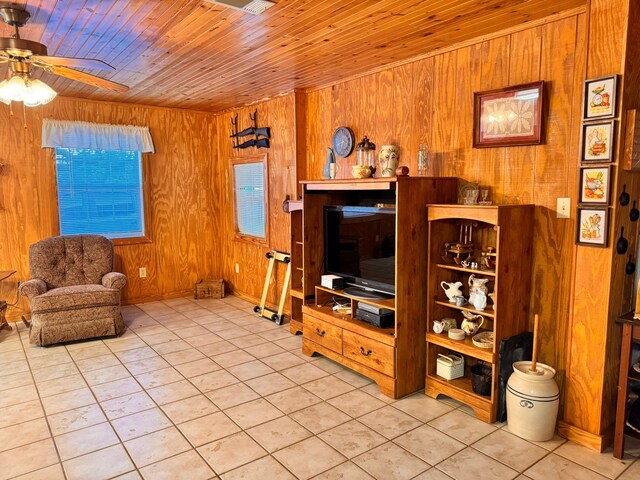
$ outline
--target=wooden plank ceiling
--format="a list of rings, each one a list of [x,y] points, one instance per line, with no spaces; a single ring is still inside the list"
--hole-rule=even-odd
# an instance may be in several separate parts
[[[17,3],[26,7],[32,15],[32,21],[21,30],[21,37],[46,44],[50,55],[98,58],[115,66],[116,72],[86,71],[130,86],[126,94],[112,93],[44,72],[36,74],[62,95],[67,96],[213,111],[218,111],[287,92],[324,85],[443,47],[585,4],[586,0],[275,0],[276,5],[261,16],[254,16],[200,0],[28,0]],[[11,28],[0,21],[0,36],[11,36]],[[6,66],[2,66],[0,75],[6,75]]]

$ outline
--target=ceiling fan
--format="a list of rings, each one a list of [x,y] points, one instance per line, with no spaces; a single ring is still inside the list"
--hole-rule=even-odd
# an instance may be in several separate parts
[[[47,72],[97,87],[121,93],[126,92],[129,88],[124,85],[68,67],[107,70],[115,70],[112,66],[100,60],[95,59],[49,56],[45,45],[34,41],[20,38],[19,27],[25,26],[31,17],[30,13],[25,9],[10,7],[0,7],[0,18],[15,29],[12,37],[0,37],[0,64],[8,62],[12,75],[12,80],[16,77],[22,80],[22,88],[37,84],[38,88],[44,88],[50,90],[52,100],[56,93],[42,82],[30,79],[33,68],[42,68]],[[47,103],[48,100],[40,103]]]

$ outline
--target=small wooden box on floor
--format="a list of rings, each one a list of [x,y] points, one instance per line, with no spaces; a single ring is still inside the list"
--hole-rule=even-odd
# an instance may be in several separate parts
[[[355,180],[303,181],[303,275],[299,295],[308,302],[302,309],[303,333],[303,354],[320,353],[374,380],[384,394],[393,398],[400,398],[424,388],[425,352],[425,330],[427,259],[427,236],[426,203],[435,202],[454,203],[457,198],[457,178],[398,177]],[[383,300],[365,300],[352,297],[341,291],[334,291],[320,286],[321,276],[324,272],[324,256],[323,207],[330,205],[369,205],[378,203],[396,205],[395,256],[395,298]],[[353,313],[359,301],[395,311],[395,328],[378,328],[348,315],[336,313],[326,304],[335,295],[349,297]],[[307,300],[314,297],[315,301],[310,305]]]
[[[224,298],[225,293],[224,290],[224,280],[220,279],[215,280],[201,280],[194,285],[194,299],[201,299],[210,298],[219,299]]]

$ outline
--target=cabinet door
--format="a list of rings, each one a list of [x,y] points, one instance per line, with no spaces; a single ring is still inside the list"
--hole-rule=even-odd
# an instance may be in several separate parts
[[[389,376],[394,376],[394,348],[363,336],[344,330],[343,333],[343,355],[362,364]]]
[[[338,353],[342,354],[342,334],[343,332],[341,328],[323,321],[314,317],[304,314],[304,325],[303,336],[308,339]]]

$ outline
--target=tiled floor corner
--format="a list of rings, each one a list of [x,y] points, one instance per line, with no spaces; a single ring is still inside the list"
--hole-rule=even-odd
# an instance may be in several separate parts
[[[122,308],[128,329],[121,337],[87,341],[47,348],[32,347],[21,323],[12,332],[0,331],[0,480],[14,478],[35,480],[144,479],[234,480],[245,479],[443,480],[504,479],[544,480],[601,479],[635,480],[640,478],[640,442],[630,439],[627,457],[620,462],[610,452],[599,454],[556,437],[551,442],[533,443],[514,436],[504,424],[488,425],[473,418],[468,408],[450,399],[434,400],[421,393],[396,401],[383,396],[372,381],[323,357],[307,357],[301,354],[301,337],[290,336],[287,325],[278,326],[253,314],[253,305],[234,296],[218,300],[181,298]]]

